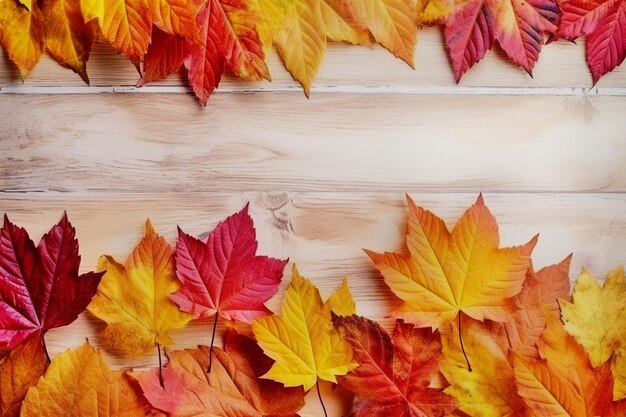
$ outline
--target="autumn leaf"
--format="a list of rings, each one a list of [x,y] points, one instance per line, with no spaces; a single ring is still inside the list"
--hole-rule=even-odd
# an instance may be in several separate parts
[[[518,393],[513,369],[507,358],[508,343],[504,334],[494,335],[488,324],[475,321],[465,317],[462,319],[463,339],[463,348],[459,334],[459,326],[453,323],[452,330],[442,334],[443,354],[443,359],[440,366],[441,371],[450,385],[445,392],[458,400],[460,410],[472,417],[526,417],[526,407]],[[471,372],[468,368],[463,352],[464,350],[472,365]]]
[[[331,303],[324,304],[317,288],[307,279],[300,275],[295,265],[292,271],[292,279],[286,291],[283,302],[281,315],[264,316],[257,319],[252,323],[252,328],[259,345],[268,356],[276,361],[269,371],[263,376],[290,387],[302,385],[306,391],[314,386],[319,378],[331,382],[336,382],[336,376],[345,374],[357,366],[352,360],[351,349],[340,333],[334,329],[331,319]],[[341,297],[345,299],[348,295],[344,293]]]
[[[567,0],[559,4],[562,14],[559,27],[556,34],[558,38],[573,40],[582,36],[586,36],[586,54],[587,62],[592,74],[594,84],[604,75],[614,69],[621,64],[626,56],[626,40],[623,35],[626,30],[626,2],[622,0]]]
[[[569,267],[571,259],[571,254],[560,263],[543,268],[536,272],[530,267],[521,292],[514,299],[517,309],[511,313],[509,320],[503,323],[490,322],[488,326],[495,332],[502,331],[506,333],[507,346],[523,356],[538,357],[536,344],[540,337],[546,325],[546,313],[558,318],[560,314],[559,300],[570,300],[569,273]]]
[[[322,19],[325,27],[325,34],[327,39],[338,42],[346,42],[357,45],[367,45],[371,44],[369,30],[362,16],[365,11],[360,2],[356,2],[349,0],[322,0],[320,3]]]
[[[44,373],[48,363],[45,352],[42,345],[38,339],[33,338],[15,349],[9,355],[0,365],[0,416],[5,417],[19,417],[22,402],[29,388],[35,385],[39,379]]]
[[[443,393],[441,389],[431,388],[439,379],[439,363],[442,357],[442,350],[439,334],[428,329],[418,329],[397,320],[392,340],[384,329],[378,324],[365,318],[354,315],[349,317],[334,317],[334,323],[345,332],[346,338],[354,353],[354,360],[360,365],[345,376],[339,377],[339,384],[355,394],[349,415],[353,417],[397,416],[418,417],[443,417],[457,408],[457,403],[453,398]]]
[[[41,11],[36,2],[31,8],[26,8],[16,0],[2,0],[0,3],[0,41],[10,60],[18,67],[21,77],[25,78],[35,66],[43,54],[45,47],[44,22]]]
[[[188,72],[189,81],[193,90],[203,105],[205,105],[211,93],[218,86],[225,68],[229,69],[238,77],[249,80],[271,79],[265,60],[265,53],[257,29],[260,19],[259,11],[252,7],[247,0],[207,0],[201,6],[196,18],[200,33],[201,42],[186,41],[176,36],[157,30],[144,59],[143,75],[138,85],[144,85],[149,82],[165,78],[176,71],[184,64]]]
[[[626,368],[622,358],[626,353],[626,280],[623,267],[619,267],[610,272],[602,287],[594,277],[585,270],[581,274],[577,280],[574,288],[573,303],[565,301],[561,303],[562,316],[565,330],[581,344],[589,355],[592,366],[599,367],[612,358],[613,374],[616,381],[613,394],[614,400],[626,398]]]
[[[518,355],[511,354],[519,393],[531,410],[534,416],[543,417],[561,416],[566,417],[616,417],[626,415],[626,401],[612,402],[613,378],[611,374],[610,365],[606,363],[594,369],[586,353],[573,337],[567,334],[562,325],[557,319],[548,319],[548,323],[539,343],[540,359],[529,358],[525,359]]]
[[[229,217],[218,225],[208,237],[206,243],[186,234],[179,227],[179,234],[176,250],[176,273],[182,287],[170,297],[184,311],[192,314],[195,319],[207,321],[213,318],[213,335],[211,341],[212,348],[218,316],[228,320],[236,320],[249,323],[256,318],[271,313],[264,304],[268,300],[277,292],[287,260],[282,260],[256,255],[258,246],[253,221],[248,212],[248,204],[239,212]]]
[[[74,228],[65,214],[58,224],[42,237],[39,244],[36,248],[26,230],[11,223],[5,214],[4,225],[0,230],[0,346],[13,348],[32,336],[36,335],[44,341],[43,336],[48,330],[68,325],[74,321],[90,302],[103,274],[91,272],[79,275],[80,255]]]
[[[265,355],[253,340],[230,329],[224,334],[225,350],[214,348],[215,364],[211,373],[207,374],[209,348],[203,345],[198,348],[171,352],[169,364],[163,370],[164,388],[159,384],[156,369],[145,373],[134,374],[149,402],[156,408],[166,412],[172,417],[195,416],[199,415],[231,417],[259,417],[263,416],[282,417],[295,417],[297,412],[304,404],[304,392],[301,387],[285,388],[282,384],[260,378],[272,366],[272,360]]]
[[[22,406],[21,417],[140,417],[157,416],[142,397],[138,394],[126,375],[120,371],[114,372],[110,370],[98,350],[93,348],[87,342],[79,348],[63,352],[54,358],[44,376],[27,394]]]
[[[499,249],[498,225],[480,195],[475,204],[468,209],[450,233],[443,221],[430,212],[418,207],[408,196],[409,213],[406,243],[409,253],[386,253],[382,254],[366,251],[392,291],[405,302],[392,314],[420,326],[438,328],[449,323],[463,313],[476,320],[489,320],[505,322],[515,307],[515,302],[512,298],[520,292],[530,265],[530,254],[537,241],[536,236],[526,245]]]
[[[446,44],[453,67],[456,81],[460,81],[464,73],[481,60],[497,41],[508,57],[531,75],[539,56],[545,34],[553,34],[557,31],[556,23],[559,17],[559,6],[557,0],[533,0],[529,1],[509,0],[419,0],[418,5],[419,15],[418,20],[426,24],[445,24],[444,32]]]
[[[98,269],[105,272],[95,297],[87,309],[94,315],[108,324],[98,337],[110,348],[122,354],[134,356],[148,352],[156,346],[173,344],[173,339],[167,334],[172,330],[182,328],[190,321],[191,316],[183,312],[169,299],[170,295],[180,288],[180,283],[175,279],[174,260],[172,250],[163,237],[156,233],[148,219],[144,237],[123,266],[110,256],[102,256],[98,263]]]

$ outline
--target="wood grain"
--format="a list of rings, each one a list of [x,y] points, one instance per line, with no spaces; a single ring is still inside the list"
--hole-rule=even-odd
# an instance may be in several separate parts
[[[403,89],[420,86],[456,86],[444,44],[441,28],[425,28],[419,32],[419,38],[415,57],[416,71],[379,46],[371,48],[333,44],[329,45],[322,67],[313,84],[313,90],[322,87],[354,86],[363,88],[388,87]],[[544,87],[585,88],[592,87],[593,82],[585,60],[585,41],[581,40],[576,43],[561,41],[545,46],[531,78],[527,73],[509,62],[497,47],[469,72],[464,77],[460,85],[467,87],[525,87],[529,89]],[[118,54],[106,43],[98,43],[88,62],[88,71],[92,86],[135,86],[139,77],[137,71],[129,61]],[[274,51],[268,58],[268,64],[272,74],[272,82],[247,82],[226,78],[218,90],[263,90],[267,91],[291,89],[301,91],[300,87],[292,79]],[[61,67],[49,56],[45,56],[25,81],[23,86],[84,86],[82,80],[74,73]],[[0,87],[20,85],[21,81],[17,69],[10,65],[4,55],[0,58]],[[604,77],[597,85],[600,90],[626,86],[626,67],[622,66]],[[178,86],[186,84],[184,74],[175,74],[168,79],[154,85]],[[188,105],[194,103],[190,98]]]
[[[626,100],[620,97],[496,96],[429,96],[398,94],[320,94],[306,101],[298,93],[214,95],[211,106],[200,110],[179,95],[103,95],[95,99],[90,95],[2,95],[0,101],[4,113],[0,139],[0,154],[7,156],[0,168],[0,191],[96,191],[138,192],[295,190],[300,191],[471,191],[512,191],[626,192]]]

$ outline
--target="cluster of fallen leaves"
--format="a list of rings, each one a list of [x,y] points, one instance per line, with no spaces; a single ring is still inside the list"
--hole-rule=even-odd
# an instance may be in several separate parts
[[[392,315],[397,318],[391,336],[379,323],[358,315],[346,278],[324,302],[317,287],[294,267],[278,314],[263,305],[277,292],[287,261],[257,255],[256,233],[247,207],[222,221],[203,242],[179,230],[175,249],[147,221],[145,234],[123,265],[110,256],[101,257],[97,271],[78,275],[80,260],[74,229],[65,215],[35,246],[25,230],[6,220],[0,231],[0,345],[11,350],[0,366],[0,416],[90,416],[172,416],[277,417],[298,416],[307,392],[315,387],[321,402],[320,382],[337,384],[353,394],[347,414],[354,417],[401,416],[422,417],[505,416],[621,417],[626,416],[626,277],[622,268],[614,269],[602,285],[585,270],[577,280],[571,297],[568,277],[570,258],[536,271],[530,259],[537,237],[520,246],[500,248],[497,223],[480,196],[450,231],[439,217],[408,200],[406,250],[401,253],[367,253],[393,293],[404,302]],[[195,320],[214,322],[209,346],[166,352],[167,364],[145,371],[111,370],[99,350],[87,343],[48,359],[44,337],[47,330],[71,324],[85,308],[106,325],[97,338],[106,348],[128,357],[157,350],[161,362],[161,347],[174,343],[169,333]],[[213,347],[217,319],[227,322],[223,348]],[[252,337],[236,331],[235,322],[249,323]]]
[[[268,51],[275,46],[286,67],[308,96],[312,81],[319,70],[328,40],[367,46],[377,42],[413,68],[418,26],[444,24],[445,42],[457,81],[497,43],[512,61],[531,74],[545,38],[573,40],[582,36],[587,37],[587,60],[595,81],[622,63],[626,54],[626,42],[622,34],[626,29],[626,1],[620,0],[283,0],[0,0],[0,43],[25,78],[46,50],[62,65],[76,71],[88,84],[87,61],[95,39],[101,36],[132,62],[140,73],[139,86],[164,78],[184,67],[193,91],[204,105],[225,71],[246,80],[272,80],[266,62]]]

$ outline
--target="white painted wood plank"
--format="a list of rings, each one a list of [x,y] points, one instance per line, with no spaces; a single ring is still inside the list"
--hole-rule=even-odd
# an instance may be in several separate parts
[[[4,108],[0,132],[0,153],[6,158],[0,166],[0,191],[71,191],[108,190],[135,192],[298,190],[303,191],[515,191],[626,192],[626,100],[619,97],[440,96],[392,94],[320,94],[307,101],[298,94],[224,94],[211,98],[215,105],[203,110],[188,105],[184,97],[167,95],[104,95],[95,100],[89,95],[55,96],[0,96],[0,107]]]
[[[419,31],[419,40],[415,56],[416,70],[412,70],[381,47],[368,48],[338,44],[329,45],[321,70],[313,84],[314,90],[343,86],[359,87],[364,90],[380,87],[407,89],[423,86],[451,87],[456,85],[445,49],[441,28],[426,28]],[[514,87],[535,88],[548,87],[571,88],[588,88],[592,86],[592,80],[585,59],[585,42],[581,39],[577,44],[561,41],[545,46],[534,71],[533,78],[509,62],[497,48],[490,53],[465,76],[460,85],[464,87]],[[103,42],[96,47],[87,66],[92,86],[135,86],[139,76],[132,64]],[[10,85],[14,88],[40,86],[84,86],[78,75],[61,67],[48,56],[44,57],[23,84],[16,69],[6,61],[6,55],[0,56],[0,88]],[[219,89],[232,90],[271,90],[300,89],[281,64],[276,52],[267,58],[274,82],[247,82],[226,77]],[[621,88],[626,86],[626,67],[622,66],[603,78],[598,84],[602,92],[614,87]],[[184,74],[176,74],[164,81],[155,84],[162,86],[186,86]]]

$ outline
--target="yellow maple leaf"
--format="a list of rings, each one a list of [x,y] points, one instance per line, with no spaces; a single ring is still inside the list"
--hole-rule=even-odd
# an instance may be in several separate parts
[[[98,350],[93,348],[87,342],[78,348],[66,351],[56,356],[43,377],[38,381],[37,385],[29,390],[22,406],[21,417],[139,417],[156,416],[143,397],[139,396],[126,375],[119,371],[115,372],[111,371]]]
[[[511,298],[520,292],[530,265],[530,256],[537,240],[537,235],[525,245],[508,248],[499,248],[498,225],[480,195],[475,204],[468,209],[450,233],[443,221],[432,213],[418,206],[407,196],[409,208],[407,240],[408,254],[385,253],[380,254],[365,250],[395,295],[405,301],[394,314],[420,326],[438,328],[450,322],[462,312],[476,320],[488,319],[501,322],[506,321],[514,303]]]
[[[571,335],[586,349],[593,367],[599,367],[613,356],[612,366],[615,379],[613,394],[614,400],[626,398],[626,364],[624,360],[626,353],[626,278],[623,267],[620,266],[611,271],[602,286],[589,272],[584,269],[574,285],[573,302],[561,302],[561,309],[565,330]]]
[[[41,10],[35,1],[29,9],[16,0],[0,0],[0,43],[8,55],[9,59],[18,67],[21,77],[25,78],[38,62],[44,51],[45,46],[44,39],[44,24]]]
[[[349,316],[356,313],[356,305],[349,289],[348,278],[345,277],[340,287],[330,295],[325,304],[325,307],[334,313],[340,316]]]
[[[276,361],[264,377],[280,382],[289,387],[303,385],[305,390],[310,389],[320,379],[336,382],[336,376],[345,374],[357,366],[352,360],[352,353],[349,346],[339,332],[333,327],[330,310],[338,307],[337,302],[343,303],[340,313],[354,313],[350,306],[353,302],[348,290],[346,280],[335,296],[331,296],[331,301],[324,304],[317,288],[307,279],[300,275],[294,265],[292,272],[292,280],[287,289],[283,302],[281,315],[266,316],[255,320],[252,324],[253,331],[260,346],[267,355]]]
[[[73,70],[87,83],[89,83],[86,69],[86,65],[94,40],[94,25],[85,22],[80,8],[80,0],[47,0],[42,3],[42,11],[45,24],[46,49],[60,64]]]
[[[128,259],[125,265],[121,265],[109,256],[101,256],[98,265],[98,270],[106,272],[102,279],[97,292],[88,310],[97,317],[108,324],[100,334],[101,339],[112,349],[128,355],[140,355],[152,349],[157,345],[168,345],[174,343],[167,332],[186,326],[192,316],[180,311],[178,306],[168,297],[182,286],[175,277],[173,253],[171,248],[164,239],[156,233],[148,219],[146,226],[146,234]]]
[[[43,375],[47,365],[47,360],[41,339],[37,337],[33,337],[13,350],[5,360],[0,365],[0,416],[5,417],[15,417],[19,416],[22,402],[29,388],[37,383],[38,379]]]

